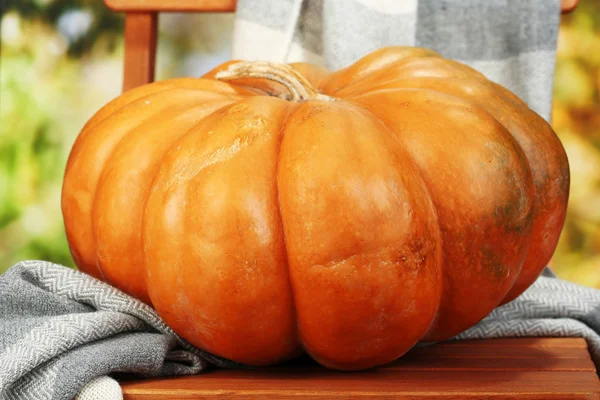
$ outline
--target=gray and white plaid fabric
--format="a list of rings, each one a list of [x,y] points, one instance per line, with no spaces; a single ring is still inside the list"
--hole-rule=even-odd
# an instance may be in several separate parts
[[[431,48],[446,56],[470,65],[516,93],[544,118],[549,119],[560,6],[560,0],[397,0],[238,0],[233,47],[233,58],[278,61],[308,61],[336,69],[349,64],[370,51],[386,45],[412,45]],[[194,348],[176,336],[149,307],[107,285],[81,273],[46,262],[30,261],[17,264],[0,277],[0,399],[70,399],[77,395],[81,399],[122,399],[118,385],[106,375],[117,371],[149,376],[199,373],[212,364],[225,367],[240,366],[217,358]],[[458,339],[527,336],[569,336],[586,338],[596,363],[600,361],[600,291],[547,277],[540,277],[532,287],[515,301],[497,309],[478,325],[460,335]]]
[[[544,118],[549,119],[551,105],[556,46],[560,17],[560,0],[534,0],[520,1],[498,0],[238,0],[233,42],[233,59],[291,62],[303,61],[323,65],[334,70],[347,66],[372,50],[391,45],[404,45],[430,48],[444,56],[471,66],[514,92]]]

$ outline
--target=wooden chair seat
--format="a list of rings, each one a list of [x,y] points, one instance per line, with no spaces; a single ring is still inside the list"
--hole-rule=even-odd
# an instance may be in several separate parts
[[[600,399],[600,383],[584,339],[572,338],[516,338],[451,342],[413,350],[397,361],[380,368],[359,372],[341,372],[328,370],[305,358],[276,367],[253,370],[213,370],[194,376],[121,382],[125,400],[225,399],[338,399],[342,398],[361,399],[503,399]]]

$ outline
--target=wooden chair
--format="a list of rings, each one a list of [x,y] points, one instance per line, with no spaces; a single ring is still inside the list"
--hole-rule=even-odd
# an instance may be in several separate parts
[[[126,13],[125,24],[125,61],[123,87],[124,91],[143,84],[149,83],[154,81],[157,37],[157,29],[158,13],[163,12],[234,12],[236,7],[236,0],[104,0],[105,4],[114,11]],[[568,13],[575,8],[580,0],[561,0],[562,13]]]
[[[271,368],[255,370],[217,370],[194,376],[121,382],[125,399],[130,400],[217,398],[246,399],[254,398],[303,399],[365,398],[458,399],[514,399],[600,399],[600,383],[585,340],[580,338],[515,338],[450,342],[413,350],[399,360],[376,370],[353,373],[330,372],[307,358]],[[236,0],[103,0],[112,10],[126,12],[124,90],[153,81],[157,38],[157,16],[159,12],[233,12],[236,6]],[[570,12],[576,5],[578,0],[562,0],[562,12]]]

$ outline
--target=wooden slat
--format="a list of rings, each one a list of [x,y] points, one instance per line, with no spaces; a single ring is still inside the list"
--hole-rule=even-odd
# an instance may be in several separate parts
[[[507,346],[516,347],[550,347],[555,348],[559,347],[578,348],[588,349],[586,340],[582,338],[573,338],[533,337],[531,338],[520,338],[516,340],[513,338],[499,338],[492,340],[454,340],[445,342],[440,345],[447,346],[479,346],[479,345],[487,347],[494,346],[499,346],[503,347]]]
[[[408,357],[403,359],[399,362],[392,365],[387,369],[400,370],[451,370],[474,371],[484,370],[493,371],[587,371],[595,373],[595,367],[592,361],[588,358],[554,358],[550,360],[546,358],[521,358],[517,364],[514,358],[497,358],[493,357],[471,358],[462,358],[458,357],[454,358],[427,356],[429,357]]]
[[[428,347],[413,349],[406,355],[413,357],[435,357],[458,358],[508,358],[516,360],[524,358],[590,358],[587,349],[583,348],[555,347],[538,347],[512,346],[508,345],[504,346],[491,346],[487,347],[479,346],[458,346],[438,345],[433,353]]]
[[[328,372],[314,376],[310,374],[271,374],[268,378],[263,374],[254,374],[229,371],[208,373],[202,377],[187,377],[157,380],[151,386],[143,383],[131,383],[123,386],[124,398],[128,400],[183,399],[199,398],[212,399],[223,396],[234,399],[261,398],[268,396],[279,399],[294,398],[377,398],[408,397],[426,399],[451,397],[460,394],[462,398],[501,398],[509,393],[514,398],[524,398],[527,394],[532,398],[542,399],[557,398],[597,398],[600,391],[598,382],[593,380],[593,375],[586,372],[520,372],[501,371],[493,373],[478,371],[403,371],[348,374]]]
[[[157,13],[153,12],[132,12],[126,14],[125,25],[125,51],[124,70],[123,91],[154,81],[157,38]]]
[[[233,12],[236,8],[236,0],[104,0],[105,4],[114,11],[147,11],[170,12]]]
[[[600,382],[583,339],[551,339],[506,339],[443,343],[413,350],[399,360],[386,366],[359,372],[342,372],[325,369],[306,357],[279,366],[253,370],[213,370],[196,376],[122,382],[125,399],[134,400],[214,399],[218,398],[243,399],[260,399],[268,397],[279,399],[335,399],[342,398],[394,399],[399,398],[422,399],[459,399],[600,399]],[[502,349],[509,349],[508,354],[502,354]]]

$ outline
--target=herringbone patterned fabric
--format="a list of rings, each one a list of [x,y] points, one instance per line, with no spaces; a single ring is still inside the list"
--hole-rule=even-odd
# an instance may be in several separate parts
[[[0,277],[0,399],[53,399],[73,399],[85,384],[100,376],[113,372],[128,372],[145,376],[194,374],[202,371],[212,364],[225,367],[240,367],[238,365],[203,352],[181,339],[161,320],[152,308],[108,285],[80,272],[55,264],[39,261],[27,261],[16,264]]]
[[[530,337],[534,336],[557,337],[581,337],[586,338],[595,362],[600,364],[600,291],[595,289],[556,279],[542,276],[524,293],[517,300],[497,308],[487,317],[476,326],[458,336],[456,339],[473,339],[507,337]]]
[[[108,285],[82,273],[49,262],[27,261],[14,266],[0,278],[0,399],[73,399],[88,383],[100,387],[112,387],[109,380],[99,381],[95,379],[114,372],[129,372],[144,376],[197,374],[212,364],[223,367],[244,367],[203,352],[179,338],[157,315],[150,307]],[[587,339],[596,362],[600,361],[600,291],[552,278],[541,276],[532,287],[516,300],[495,310],[479,324],[455,338],[456,340],[481,338],[539,336],[582,337]]]

